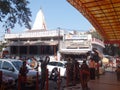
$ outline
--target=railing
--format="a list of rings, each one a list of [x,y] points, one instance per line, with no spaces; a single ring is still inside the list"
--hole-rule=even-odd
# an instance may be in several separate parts
[[[16,46],[20,45],[18,46],[31,45],[57,45],[58,43],[58,41],[57,40],[51,41],[46,41],[48,40],[44,41],[28,41],[30,42],[22,41],[13,41],[8,43],[8,45],[12,46],[10,45]]]
[[[88,48],[92,45],[91,44],[89,40],[81,42],[79,41],[80,42],[68,41],[64,41],[61,43],[60,44],[60,48],[63,49],[77,49],[84,48]]]
[[[64,31],[62,30],[60,30],[60,32],[58,30],[52,30],[50,31],[49,29],[48,31],[44,31],[34,32],[25,32],[27,33],[23,32],[25,33],[15,34],[5,34],[5,39],[9,39],[20,38],[18,39],[23,38],[32,38],[35,37],[33,38],[46,37],[52,37],[60,35],[59,34],[59,32],[61,37],[62,36],[64,35]]]
[[[103,42],[101,40],[94,38],[92,38],[92,44],[96,44],[99,45],[103,47],[105,47]]]

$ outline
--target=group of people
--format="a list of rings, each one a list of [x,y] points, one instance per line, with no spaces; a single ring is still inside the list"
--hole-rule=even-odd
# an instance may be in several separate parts
[[[83,61],[83,65],[82,63],[80,71],[81,75],[80,73],[81,81],[81,85],[83,90],[88,90],[89,89],[87,83],[89,80],[95,80],[97,76],[98,79],[99,77],[99,67],[101,66],[99,62],[103,57],[101,53],[95,48],[93,48],[93,52],[94,52],[91,56],[88,61],[88,64],[86,64],[86,61]]]
[[[88,57],[85,61],[84,59],[82,65],[80,65],[80,64],[76,59],[75,61],[73,57],[73,59],[68,59],[67,63],[66,66],[67,64],[66,70],[67,68],[67,77],[69,82],[68,85],[72,85],[70,84],[74,85],[77,84],[77,81],[80,82],[83,90],[88,90],[88,87],[87,82],[90,80],[95,80],[96,76],[97,76],[98,79],[99,77],[99,66],[100,68],[99,60],[103,58],[99,55],[97,54],[99,54],[97,50],[98,49],[93,49],[94,54],[91,55],[89,59]],[[87,60],[88,62],[88,63],[86,62]]]
[[[20,80],[20,84],[19,84],[21,89],[19,90],[25,90],[26,87],[24,86],[26,85],[27,73],[29,72],[26,66],[27,62],[28,61],[23,61],[23,63],[21,67],[19,72]],[[42,60],[41,65],[41,79],[40,86],[40,90],[43,90],[45,86],[46,76],[47,64],[48,64],[50,60],[49,56],[46,56],[45,60]]]
[[[86,60],[83,61],[82,65],[78,64],[80,63],[75,60],[73,62],[69,60],[68,61],[66,65],[67,65],[66,70],[67,68],[67,73],[68,83],[69,81],[68,85],[75,85],[80,82],[83,90],[88,90],[88,87],[87,82],[90,80],[95,80],[96,76],[97,75],[98,78],[98,75],[96,73],[96,71],[99,75],[99,71],[97,71],[99,67],[97,65],[93,58],[90,58],[87,65]]]
[[[87,82],[90,80],[95,80],[96,74],[99,79],[99,65],[98,61],[100,60],[96,60],[100,57],[99,56],[96,50],[92,50],[96,53],[94,55],[90,57],[88,61],[89,63],[87,64],[85,59],[80,67],[79,61],[78,63],[77,60],[73,59],[72,61],[70,57],[67,61],[66,68],[67,73],[65,74],[67,74],[67,78],[72,85],[76,85],[77,83],[81,82],[81,83],[83,90],[89,89],[88,88]],[[41,65],[41,77],[40,90],[43,90],[44,86],[45,88],[46,74],[47,64],[49,63],[50,59],[50,57],[48,56],[46,56],[45,60],[42,60]],[[23,67],[25,68],[21,68],[20,72],[20,76],[21,75],[26,77],[26,75],[28,72],[26,69],[25,65],[27,64],[25,63],[29,64],[29,60],[27,60],[27,61],[23,63]],[[24,89],[24,83],[23,81],[22,86]],[[32,62],[35,61],[33,57],[32,59]],[[97,70],[97,75],[96,73]]]

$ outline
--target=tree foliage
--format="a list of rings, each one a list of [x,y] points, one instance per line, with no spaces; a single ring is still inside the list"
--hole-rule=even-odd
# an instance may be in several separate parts
[[[105,48],[103,49],[103,53],[106,55],[116,56],[120,56],[120,46],[116,46],[113,44],[105,44]],[[103,39],[97,31],[93,30],[94,31],[88,31],[87,33],[92,35],[92,38],[96,38],[102,40],[103,40]]]
[[[25,27],[29,29],[31,28],[30,24],[31,18],[30,20],[31,14],[31,12],[29,8],[27,7],[29,3],[29,1],[25,0],[0,0],[0,21],[3,25],[3,27],[7,28],[5,29],[10,28],[14,28],[16,23],[18,23],[20,26],[25,25]]]
[[[94,30],[95,31],[88,31],[87,33],[92,35],[92,38],[96,38],[102,40],[103,40],[99,33],[98,32]]]

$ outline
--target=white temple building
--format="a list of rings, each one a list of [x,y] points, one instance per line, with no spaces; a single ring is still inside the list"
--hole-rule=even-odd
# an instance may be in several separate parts
[[[61,57],[65,59],[67,57],[71,56],[76,55],[77,58],[81,57],[79,56],[85,54],[93,48],[93,46],[101,50],[104,48],[104,45],[102,41],[96,39],[92,39],[92,37],[90,34],[82,33],[78,31],[76,32],[78,33],[72,33],[68,31],[60,29],[52,30],[47,30],[46,24],[45,20],[44,15],[41,9],[37,13],[35,21],[33,25],[32,29],[22,33],[14,34],[5,34],[5,36],[4,38],[7,42],[6,47],[9,48],[9,52],[8,54],[12,56],[28,56],[26,57],[33,56],[43,56],[48,55],[52,58],[50,59],[56,59],[56,58],[53,57],[57,57],[57,59],[58,60],[62,59],[61,58]]]

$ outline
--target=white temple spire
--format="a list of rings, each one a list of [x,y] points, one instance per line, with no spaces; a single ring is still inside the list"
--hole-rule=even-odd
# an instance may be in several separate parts
[[[40,9],[37,14],[33,25],[32,30],[46,30],[46,25],[44,17],[42,10],[43,9]]]

